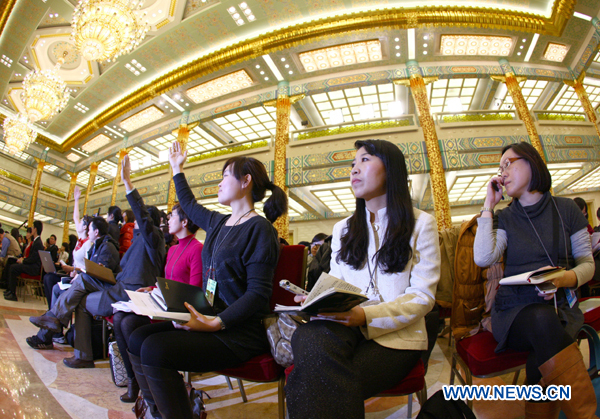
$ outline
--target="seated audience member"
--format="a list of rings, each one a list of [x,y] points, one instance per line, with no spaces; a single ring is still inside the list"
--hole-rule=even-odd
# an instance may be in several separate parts
[[[507,349],[531,352],[526,365],[527,383],[531,385],[571,385],[571,400],[538,402],[525,401],[525,418],[557,418],[561,409],[568,419],[585,419],[596,418],[596,396],[576,341],[578,332],[584,320],[574,291],[591,279],[594,269],[586,218],[571,199],[551,196],[551,176],[543,160],[531,144],[522,142],[503,148],[498,176],[491,179],[487,187],[487,194],[478,224],[474,245],[474,262],[481,267],[491,266],[504,256],[504,277],[512,276],[548,266],[561,266],[566,268],[562,276],[552,280],[558,291],[551,295],[540,294],[533,285],[502,285],[498,288],[491,316],[493,335],[498,343],[497,352]],[[502,198],[502,185],[509,197],[513,198],[512,205],[498,213],[497,230],[493,225],[493,210]]]
[[[59,250],[57,245],[56,244],[57,239],[55,235],[53,233],[47,240],[47,246],[45,250],[50,252],[53,261],[56,263],[58,262],[58,252]]]
[[[69,247],[69,243],[65,242],[63,242],[63,243],[59,249],[58,256],[57,268],[60,268],[62,264],[67,264],[69,257],[69,253],[68,251]]]
[[[22,273],[33,276],[39,276],[41,269],[41,260],[39,254],[39,250],[44,250],[44,246],[40,235],[43,230],[43,223],[37,219],[33,224],[32,231],[32,244],[27,249],[27,256],[19,258],[10,268],[8,288],[4,295],[4,299],[17,302],[16,289],[18,282],[18,278]]]
[[[121,226],[120,228],[119,223],[123,221],[121,209],[117,206],[110,206],[108,209],[107,218],[106,218],[109,224],[109,233],[114,240],[117,244],[117,250],[119,250],[119,246],[120,234]]]
[[[202,287],[202,275],[203,275],[201,254],[203,245],[194,237],[199,227],[195,225],[183,211],[179,203],[173,207],[173,212],[168,222],[170,234],[177,236],[180,244],[174,246],[169,249],[164,273],[165,278]],[[121,401],[128,403],[132,403],[136,401],[139,389],[128,355],[128,343],[129,337],[134,330],[141,326],[150,324],[150,318],[143,316],[139,316],[133,313],[127,313],[119,311],[114,314],[113,321],[116,339],[128,376],[128,391],[120,397]],[[149,292],[152,287],[137,290]]]
[[[76,368],[94,368],[91,344],[91,333],[92,315],[109,316],[113,314],[112,302],[129,300],[126,290],[134,291],[154,284],[157,276],[162,274],[165,256],[164,238],[158,226],[160,221],[156,207],[146,207],[138,192],[133,186],[130,179],[130,164],[128,156],[123,159],[122,176],[130,206],[135,213],[136,223],[135,237],[131,246],[121,261],[120,265],[122,269],[116,278],[116,284],[112,286],[83,274],[75,281],[71,287],[57,299],[52,309],[42,316],[29,318],[31,322],[38,327],[59,333],[68,323],[75,311],[75,356],[64,360],[66,366]],[[95,255],[95,248],[91,247],[90,255]]]
[[[92,292],[99,298],[101,293],[97,292],[108,288],[112,285],[92,277],[86,273],[81,272],[76,274],[69,289],[63,292],[59,291],[58,285],[54,285],[51,309],[41,317],[32,318],[32,322],[41,329],[37,335],[27,338],[27,342],[33,349],[52,349],[52,338],[54,333],[62,333],[62,326],[66,326],[71,318],[72,312],[71,308],[78,308],[75,302],[84,300],[86,305],[91,304],[93,299],[85,295]],[[88,236],[91,247],[88,253],[88,259],[112,270],[116,275],[120,270],[119,259],[114,240],[108,233],[108,224],[104,218],[96,216],[89,221]],[[87,354],[92,355],[91,344],[91,318],[87,319],[76,315],[75,332],[75,358],[67,358],[71,360],[71,364],[64,363],[70,367],[85,367],[85,361],[90,361],[93,367],[93,361],[84,359]],[[70,316],[66,322],[59,323],[57,317],[68,311]],[[58,328],[43,327],[48,324],[57,324]],[[88,334],[89,341],[83,341]],[[47,319],[57,320],[53,323]]]
[[[78,239],[77,236],[73,234],[69,234],[69,249],[68,247],[69,257],[67,263],[67,265],[73,266],[74,251],[77,246]]]
[[[330,234],[324,241],[313,258],[308,266],[306,285],[306,290],[311,291],[318,279],[323,272],[329,273],[330,269],[331,251],[332,253],[331,246],[332,237]]]
[[[314,236],[311,242],[307,258],[307,267],[311,263],[314,257],[327,236],[326,234],[322,233],[318,233],[318,234]]]
[[[270,182],[263,163],[253,158],[239,156],[229,159],[224,165],[218,193],[219,203],[232,207],[232,215],[225,215],[207,209],[197,202],[182,172],[187,153],[182,153],[178,142],[174,142],[169,156],[180,206],[192,221],[207,233],[202,255],[204,269],[203,288],[210,291],[209,300],[217,314],[216,318],[209,318],[188,307],[192,315],[191,321],[183,325],[174,325],[171,321],[142,326],[133,332],[129,340],[129,357],[144,399],[153,417],[188,419],[193,417],[188,392],[179,371],[207,372],[237,366],[255,356],[268,352],[269,347],[262,319],[268,313],[274,272],[279,255],[279,245],[276,231],[271,223],[287,210],[287,199],[284,191]],[[264,205],[265,219],[255,212],[254,203],[263,200],[267,189],[273,192]]]
[[[135,215],[131,209],[128,209],[123,212],[123,224],[121,228],[119,242],[120,247],[119,251],[121,258],[129,248],[131,244],[133,237],[134,226],[135,220]]]
[[[596,213],[596,214],[598,221],[598,227],[597,225],[594,229],[595,232],[600,232],[600,209],[599,207]]]
[[[80,219],[79,214],[79,202],[81,195],[81,190],[77,185],[74,190],[74,198],[73,221],[76,231],[79,237],[73,252],[74,265],[65,265],[61,266],[62,270],[67,273],[73,278],[78,274],[78,270],[85,270],[85,264],[84,260],[93,244],[91,241],[88,241],[88,228],[92,217],[86,215]],[[61,294],[60,288],[54,290],[54,286],[59,282],[64,275],[53,273],[46,273],[43,279],[44,291],[47,301],[49,311],[52,307],[53,294],[57,296]]]
[[[16,239],[7,231],[6,232],[0,228],[0,237],[2,248],[0,254],[0,270],[2,270],[2,279],[5,275],[5,270],[8,270],[16,261],[21,254],[21,249]],[[5,279],[2,283],[6,284]]]
[[[577,205],[586,219],[587,221],[588,219],[588,206],[584,199],[580,197],[577,197],[572,200],[577,204]],[[594,230],[588,221],[587,230],[590,235],[593,234]]]
[[[295,364],[287,382],[286,390],[289,418],[364,418],[364,400],[394,386],[410,372],[420,358],[428,343],[424,317],[434,307],[436,286],[440,275],[440,253],[436,220],[430,215],[412,207],[406,166],[403,154],[395,144],[380,140],[365,140],[354,143],[357,150],[351,172],[351,184],[356,197],[356,211],[352,216],[337,223],[333,231],[331,267],[330,274],[362,289],[369,301],[343,313],[322,313],[314,320],[299,326],[291,339]]]

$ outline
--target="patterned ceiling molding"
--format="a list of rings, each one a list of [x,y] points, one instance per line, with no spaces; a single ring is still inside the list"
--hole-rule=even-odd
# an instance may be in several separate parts
[[[155,79],[104,110],[91,122],[84,125],[61,145],[62,150],[66,150],[77,145],[95,132],[98,128],[112,121],[144,103],[179,86],[205,76],[232,65],[278,51],[322,39],[330,38],[350,32],[376,28],[404,29],[423,26],[448,27],[463,26],[477,28],[500,29],[560,36],[573,12],[576,0],[555,0],[550,19],[528,13],[509,11],[498,12],[497,10],[466,7],[449,7],[395,8],[383,10],[373,10],[330,17],[291,26],[273,31],[259,37],[245,40],[201,57]]]
[[[574,74],[574,78],[577,78],[590,66],[599,50],[600,44],[600,33],[595,28],[593,33],[592,38],[580,58],[573,72]]]
[[[0,12],[0,37],[2,35],[9,17],[15,5],[17,0],[6,0],[2,6]]]

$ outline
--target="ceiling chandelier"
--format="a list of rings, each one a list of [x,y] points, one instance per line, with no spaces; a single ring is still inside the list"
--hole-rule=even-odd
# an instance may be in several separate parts
[[[9,153],[13,154],[24,151],[29,145],[31,143],[35,141],[37,134],[33,129],[27,118],[21,114],[7,117],[4,122],[3,126],[4,132],[4,140],[9,150]]]
[[[141,43],[149,29],[149,25],[144,12],[142,16],[137,15],[134,11],[140,9],[145,0],[80,0],[74,12],[72,24],[72,36],[78,49],[85,59],[89,61],[109,61],[130,52]]]
[[[66,84],[58,74],[58,70],[64,62],[64,57],[60,57],[57,62],[54,68],[50,70],[36,70],[28,74],[23,81],[23,87],[22,100],[27,112],[30,121],[34,122],[49,119],[65,107],[69,99],[69,92]],[[65,57],[68,53],[65,50]]]

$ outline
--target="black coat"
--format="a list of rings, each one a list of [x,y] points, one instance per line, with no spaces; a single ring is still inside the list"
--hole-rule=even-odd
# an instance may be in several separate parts
[[[34,241],[30,249],[29,256],[22,261],[23,265],[29,265],[37,267],[38,272],[41,268],[41,260],[39,254],[40,250],[44,251],[44,246],[41,238],[38,236]]]
[[[119,250],[120,244],[119,246],[120,232],[120,228],[117,222],[115,221],[111,221],[108,223],[109,227],[108,234],[114,239],[117,250]]]
[[[97,239],[88,252],[88,259],[112,270],[115,276],[121,271],[120,262],[120,256],[116,247],[116,244],[113,238],[108,234]]]

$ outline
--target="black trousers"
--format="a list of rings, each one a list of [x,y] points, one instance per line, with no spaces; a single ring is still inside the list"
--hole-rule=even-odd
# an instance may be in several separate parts
[[[521,310],[510,327],[507,342],[507,347],[517,351],[530,351],[526,366],[527,382],[531,385],[538,384],[542,377],[538,367],[573,343],[574,339],[566,332],[553,306],[542,304],[531,304]]]
[[[371,340],[366,340],[358,328],[345,326],[331,321],[312,321],[298,327],[292,338],[292,345],[294,357],[294,369],[290,375],[286,387],[289,419],[304,418],[319,419],[340,418],[349,419],[364,418],[364,400],[396,385],[411,371],[421,356],[422,350],[399,350],[384,347]]]
[[[130,379],[133,379],[135,375],[130,362],[128,353],[129,347],[128,343],[131,334],[139,327],[151,324],[150,318],[145,316],[140,316],[133,313],[128,313],[119,311],[114,314],[113,321],[113,326],[114,328],[116,341],[120,351],[127,374]]]
[[[27,265],[14,263],[10,268],[9,280],[8,289],[14,293],[16,293],[16,289],[18,284],[18,278],[20,274],[24,273],[28,275],[34,276],[40,274],[40,266],[34,265]]]

